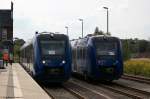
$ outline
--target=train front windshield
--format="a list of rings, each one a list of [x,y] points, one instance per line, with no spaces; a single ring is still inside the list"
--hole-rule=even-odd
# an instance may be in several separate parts
[[[40,42],[41,48],[41,52],[43,56],[63,56],[65,53],[65,41],[61,41],[57,40],[59,41],[55,40],[41,40]]]
[[[98,58],[109,59],[114,59],[117,53],[117,43],[115,42],[97,42],[95,43],[96,51],[96,56],[100,57]]]

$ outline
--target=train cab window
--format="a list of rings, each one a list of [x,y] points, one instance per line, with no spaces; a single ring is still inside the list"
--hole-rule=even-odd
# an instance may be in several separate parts
[[[117,43],[113,42],[97,42],[95,43],[96,49],[96,54],[97,56],[101,56],[101,58],[114,58],[116,56],[117,50]]]
[[[41,40],[40,43],[42,54],[43,55],[64,55],[65,51],[65,41],[56,41],[52,40],[54,41],[50,40],[52,41],[48,40]]]

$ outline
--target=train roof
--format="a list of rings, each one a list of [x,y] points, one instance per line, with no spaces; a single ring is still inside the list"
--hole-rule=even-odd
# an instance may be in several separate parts
[[[51,37],[55,37],[53,36],[62,37],[69,37],[67,35],[63,34],[58,34],[50,32],[43,32],[37,33],[36,31],[36,37],[48,37],[46,36]]]
[[[68,38],[68,36],[64,34],[57,34],[50,32],[39,32],[41,33],[36,32],[34,37],[26,42],[20,49],[21,50],[25,48],[31,44],[32,44],[32,43],[36,38],[41,37],[45,37],[43,38],[48,37],[54,37],[54,36],[58,38],[58,39],[61,38]]]
[[[75,46],[73,47],[78,46],[83,46],[81,47],[86,46],[87,42],[90,40],[106,40],[115,41],[119,41],[119,38],[111,36],[101,35],[98,35],[94,36],[89,36],[82,38],[70,40],[71,41],[71,45],[72,47]]]
[[[93,36],[87,36],[83,38],[75,39],[69,41],[74,41],[83,40],[84,39],[85,40],[98,38],[103,39],[107,38],[112,39],[120,39],[117,37],[112,36],[100,35],[97,35]]]
[[[103,35],[105,36],[98,35],[96,36],[92,36],[91,39],[101,39],[101,40],[105,39],[114,40],[118,40],[120,38],[112,36],[107,36]]]

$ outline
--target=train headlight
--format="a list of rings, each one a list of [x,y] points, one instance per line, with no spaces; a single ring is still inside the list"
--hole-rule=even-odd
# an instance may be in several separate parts
[[[51,32],[50,35],[53,39],[54,35],[53,32],[52,34]]]
[[[118,61],[116,60],[117,61],[113,63],[114,66],[118,64]]]
[[[45,64],[46,63],[43,59],[42,63]]]
[[[67,62],[64,60],[61,62],[64,64]]]

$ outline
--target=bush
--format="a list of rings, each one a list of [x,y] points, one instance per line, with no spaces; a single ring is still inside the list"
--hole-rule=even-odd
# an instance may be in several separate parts
[[[138,75],[150,77],[150,58],[149,60],[147,59],[139,59],[135,60],[129,60],[124,63],[124,72],[128,74]]]

